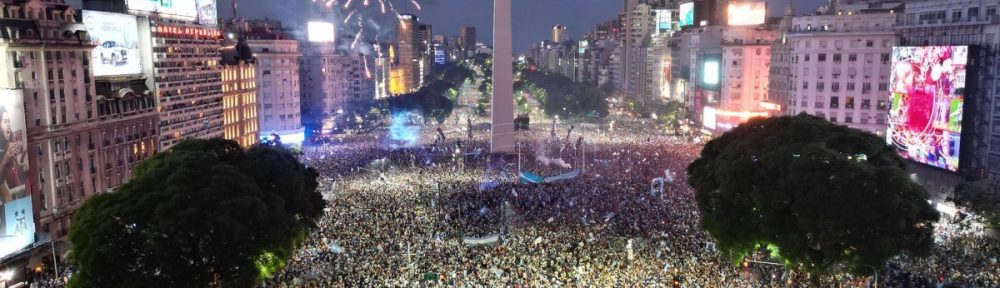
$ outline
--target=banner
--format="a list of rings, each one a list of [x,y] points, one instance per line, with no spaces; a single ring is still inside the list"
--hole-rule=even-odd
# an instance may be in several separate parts
[[[566,180],[572,179],[577,177],[582,174],[582,169],[577,169],[572,171],[554,176],[548,177],[542,177],[538,175],[522,170],[519,171],[520,176],[519,179],[521,184],[532,183],[549,183]]]
[[[580,169],[576,169],[576,170],[562,174],[550,177],[547,177],[544,179],[546,183],[554,182],[563,180],[567,180],[575,178],[581,175],[582,174],[582,170]]]
[[[544,182],[544,178],[538,175],[522,170],[519,171],[520,177],[519,175],[519,180],[521,184],[532,183],[540,183]]]
[[[495,243],[499,241],[499,234],[495,234],[490,236],[478,238],[474,237],[463,237],[463,243],[468,246],[472,246],[487,245]]]

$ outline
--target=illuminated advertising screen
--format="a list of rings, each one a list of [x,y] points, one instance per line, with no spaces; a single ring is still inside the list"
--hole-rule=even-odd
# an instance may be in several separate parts
[[[721,69],[719,61],[715,60],[708,60],[704,62],[702,73],[702,79],[703,83],[707,86],[714,86],[719,84],[720,80],[720,73]]]
[[[969,46],[932,46],[928,47],[894,47],[892,53],[892,72],[890,76],[890,91],[891,95],[887,137],[887,143],[895,147],[901,156],[917,162],[952,171],[958,171],[959,165],[962,121],[964,109],[964,98],[969,50]]]
[[[679,5],[679,14],[680,12],[679,21],[679,26],[682,27],[690,26],[695,24],[695,11],[694,7],[695,3],[693,2],[689,2],[687,3],[683,3]]]
[[[91,54],[91,61],[95,76],[111,76],[141,74],[142,69],[139,51],[137,21],[135,16],[123,14],[84,10],[82,17],[91,39],[91,44],[95,46]]]
[[[197,20],[199,24],[209,26],[217,26],[218,22],[217,7],[216,0],[196,0],[197,14]]]
[[[194,19],[194,18],[198,17],[199,13],[196,0],[127,0],[128,9],[134,11],[156,13]]]
[[[659,9],[654,11],[656,18],[656,29],[654,34],[658,34],[669,33],[672,29],[672,10],[665,10]]]
[[[322,22],[315,21],[309,22],[307,24],[308,42],[334,42],[335,38],[334,33],[335,33],[333,24],[328,22]]]
[[[764,24],[766,19],[766,3],[762,1],[760,2],[738,2],[730,3],[728,7],[728,24],[732,26],[747,25],[755,25]]]
[[[11,201],[0,204],[0,227],[4,237],[0,237],[0,258],[34,243],[34,227],[31,197],[26,188],[28,162],[26,150],[25,122],[23,98],[20,92],[13,90],[0,90],[0,135],[0,151],[4,152],[0,161],[0,168],[3,172],[0,176],[0,203],[7,199]]]

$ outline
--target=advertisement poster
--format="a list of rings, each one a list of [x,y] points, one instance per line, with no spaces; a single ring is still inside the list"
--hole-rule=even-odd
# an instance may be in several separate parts
[[[0,162],[0,200],[2,209],[0,222],[0,226],[4,234],[0,239],[0,257],[19,250],[34,242],[34,229],[32,207],[30,192],[26,187],[28,162],[26,151],[26,143],[24,109],[22,95],[16,90],[0,90],[0,151],[2,155]]]
[[[91,62],[95,76],[112,76],[142,74],[142,69],[139,51],[137,23],[135,16],[123,14],[84,10],[82,16],[91,39],[92,44],[96,46],[91,55]]]
[[[127,0],[128,9],[134,11],[157,13],[193,19],[199,16],[198,8],[196,4],[196,0]]]
[[[218,22],[218,18],[217,5],[216,0],[197,0],[196,3],[198,18],[197,20],[199,24],[209,26],[217,26]]]
[[[694,2],[684,3],[680,4],[679,8],[680,12],[679,26],[684,27],[694,25],[695,17]]]
[[[969,46],[931,46],[929,47],[894,47],[892,54],[892,72],[890,76],[890,100],[891,104],[887,135],[888,144],[896,147],[900,155],[911,160],[951,171],[958,171],[959,165],[961,135]]]

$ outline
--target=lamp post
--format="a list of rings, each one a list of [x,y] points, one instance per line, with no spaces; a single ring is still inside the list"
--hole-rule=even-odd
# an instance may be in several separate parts
[[[874,283],[873,288],[878,288],[878,270],[873,266],[865,264],[857,264],[864,267],[872,268],[874,279]]]

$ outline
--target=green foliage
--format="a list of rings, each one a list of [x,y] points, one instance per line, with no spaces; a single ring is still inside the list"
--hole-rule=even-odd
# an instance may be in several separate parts
[[[70,283],[70,287],[254,287],[264,276],[258,256],[268,254],[275,258],[267,261],[270,270],[279,269],[301,243],[306,235],[315,228],[325,203],[316,191],[318,172],[300,164],[289,151],[279,147],[257,146],[245,152],[234,142],[220,139],[207,140],[186,140],[146,161],[137,168],[133,180],[123,185],[115,192],[96,196],[87,201],[75,214],[69,236],[74,248],[73,264],[78,269]]]
[[[817,275],[825,275],[839,264],[861,273],[864,265],[879,267],[888,259],[902,252],[921,257],[929,253],[932,243],[933,224],[940,215],[927,203],[928,193],[907,175],[905,162],[880,136],[830,123],[823,119],[802,114],[798,116],[754,119],[707,143],[700,157],[688,167],[689,183],[696,191],[696,199],[701,218],[701,226],[717,241],[719,249],[736,260],[766,248],[794,267]]]
[[[420,111],[425,118],[437,120],[439,123],[445,120],[449,116],[453,109],[458,96],[458,89],[469,80],[474,78],[473,71],[465,67],[457,65],[448,65],[438,70],[437,75],[432,75],[430,82],[415,92],[389,98],[385,100],[385,104],[391,111]]]
[[[1000,179],[996,178],[987,178],[977,181],[958,185],[955,189],[956,202],[963,206],[967,207],[974,213],[984,218],[987,226],[994,228],[1000,228],[1000,190],[997,185],[1000,185]]]
[[[601,117],[608,115],[607,93],[598,88],[581,83],[577,83],[561,75],[525,70],[522,74],[522,81],[526,82],[525,87],[534,87],[545,92],[535,94],[542,95],[543,100],[537,98],[546,114],[550,116],[559,116],[565,119],[572,118],[588,117],[594,115]]]
[[[681,102],[675,101],[670,101],[663,105],[657,113],[658,119],[661,122],[666,125],[677,125],[683,120],[687,119],[688,115],[686,108]]]

